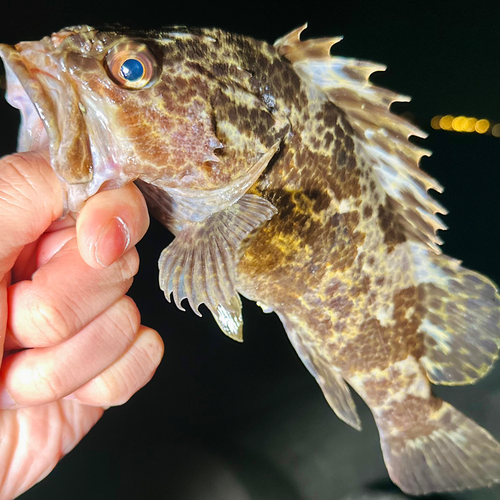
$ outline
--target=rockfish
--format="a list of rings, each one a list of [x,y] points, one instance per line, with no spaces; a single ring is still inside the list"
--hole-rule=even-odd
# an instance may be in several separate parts
[[[0,46],[7,73],[9,102],[22,111],[19,150],[49,147],[52,165],[63,185],[66,211],[78,212],[87,198],[99,191],[137,181],[153,213],[176,237],[159,257],[160,287],[181,309],[184,298],[198,315],[201,303],[209,309],[225,335],[242,341],[241,294],[279,316],[290,340],[338,417],[358,430],[361,426],[349,388],[357,392],[371,409],[379,430],[382,449],[390,477],[402,490],[413,495],[480,487],[500,482],[500,445],[488,432],[432,393],[430,383],[449,385],[471,384],[486,374],[497,357],[500,343],[500,298],[494,285],[485,277],[462,267],[460,262],[440,253],[437,230],[446,228],[436,214],[446,212],[427,192],[442,187],[417,166],[425,151],[408,141],[409,135],[424,136],[417,128],[389,111],[390,103],[408,99],[369,83],[370,74],[386,68],[372,63],[330,55],[331,46],[340,39],[300,40],[301,27],[272,44],[214,29],[171,28],[156,32],[100,31],[88,26],[70,27],[39,41]]]

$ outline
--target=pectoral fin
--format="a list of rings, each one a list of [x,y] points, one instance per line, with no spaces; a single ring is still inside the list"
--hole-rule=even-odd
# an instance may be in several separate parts
[[[184,310],[181,303],[185,297],[196,314],[201,315],[197,307],[204,302],[225,334],[236,340],[242,341],[241,302],[235,288],[235,269],[238,250],[242,241],[253,231],[276,213],[276,209],[266,200],[257,196],[247,194],[225,210],[216,213],[201,222],[187,223],[173,241],[162,253],[159,261],[160,277],[160,286],[169,302],[171,293],[178,308]]]
[[[225,334],[236,341],[243,342],[243,322],[241,310],[241,301],[239,296],[236,292],[231,298],[230,304],[224,306],[219,304],[216,310],[210,309],[218,325]]]

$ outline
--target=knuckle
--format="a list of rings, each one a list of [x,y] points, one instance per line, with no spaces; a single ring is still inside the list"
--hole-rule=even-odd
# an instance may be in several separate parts
[[[115,265],[117,266],[119,275],[122,281],[128,280],[136,275],[139,269],[139,256],[137,251],[134,247],[125,253],[121,258],[116,261]]]
[[[157,332],[141,326],[141,331],[133,345],[121,359],[93,380],[89,386],[87,396],[93,405],[106,406],[118,406],[125,403],[142,387],[151,379],[163,355],[163,343]]]
[[[99,405],[106,406],[113,406],[117,404],[116,401],[120,399],[117,395],[121,393],[121,385],[119,380],[111,373],[109,373],[104,376],[98,377],[94,382],[94,388],[96,395],[95,399],[98,401]]]
[[[67,320],[60,307],[53,305],[48,298],[42,299],[37,296],[32,296],[29,309],[27,311],[27,328],[30,329],[33,335],[37,339],[36,344],[39,347],[54,345],[64,341],[70,334],[70,329]]]
[[[45,403],[58,400],[63,396],[63,383],[56,371],[54,371],[46,365],[37,364],[32,371],[32,386],[35,396],[39,403]]]
[[[45,178],[44,172],[40,172],[40,167],[39,162],[41,155],[35,152],[25,153],[17,153],[0,158],[1,169],[2,174],[0,178],[0,197],[5,201],[9,202],[18,209],[28,211],[33,206],[40,197],[46,186],[42,189],[40,186],[40,181],[44,181],[47,185],[51,184],[49,180]],[[37,182],[34,182],[33,175],[34,170],[38,171],[36,176]]]
[[[27,210],[26,205],[31,206],[32,200],[25,188],[30,186],[26,182],[26,176],[23,171],[27,162],[22,158],[10,157],[2,160],[1,164],[2,172],[2,176],[0,180],[0,198],[8,205],[17,209]]]
[[[140,313],[134,301],[129,296],[123,296],[116,306],[112,320],[115,322],[116,326],[127,340],[129,344],[135,340],[140,326]]]
[[[135,392],[135,384],[130,380],[130,376],[125,376],[121,371],[113,370],[107,370],[105,373],[93,380],[91,389],[93,405],[94,404],[101,406],[117,406],[126,403]]]
[[[31,164],[29,157],[26,153],[15,153],[11,155],[4,157],[0,159],[2,167],[2,178],[13,179],[26,178],[26,172],[29,168]]]

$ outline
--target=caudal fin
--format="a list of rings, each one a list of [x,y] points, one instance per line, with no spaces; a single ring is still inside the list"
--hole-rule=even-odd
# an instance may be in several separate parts
[[[433,399],[434,410],[429,411],[427,420],[416,418],[412,425],[403,430],[398,430],[396,426],[390,426],[388,421],[379,423],[383,455],[391,479],[406,493],[413,495],[421,495],[436,492],[449,492],[490,486],[500,482],[500,444],[486,430],[445,402]]]

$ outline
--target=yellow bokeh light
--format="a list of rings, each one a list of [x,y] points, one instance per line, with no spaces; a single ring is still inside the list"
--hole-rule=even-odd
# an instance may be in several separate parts
[[[466,119],[463,126],[463,130],[466,132],[474,132],[475,130],[475,126],[478,120],[476,118],[472,118],[472,117]]]
[[[490,127],[490,123],[488,120],[484,119],[481,119],[477,121],[475,125],[475,129],[477,133],[483,134],[488,131],[489,127]]]
[[[460,132],[464,132],[464,127],[466,120],[467,120],[465,116],[457,116],[459,117],[455,117],[452,121],[452,126],[453,130]]]
[[[450,115],[445,115],[439,120],[439,124],[442,129],[447,130],[452,130],[452,124],[454,117]]]
[[[436,115],[438,116],[434,116],[431,121],[431,127],[434,129],[438,130],[441,128],[440,125],[440,121],[442,117],[442,115]]]
[[[495,124],[491,124],[489,120],[485,119],[478,119],[473,117],[445,115],[436,115],[431,120],[431,127],[436,130],[442,129],[447,131],[466,132],[470,133],[472,132],[476,132],[480,134],[484,134],[489,131],[491,126],[491,136],[500,137],[500,123]]]

